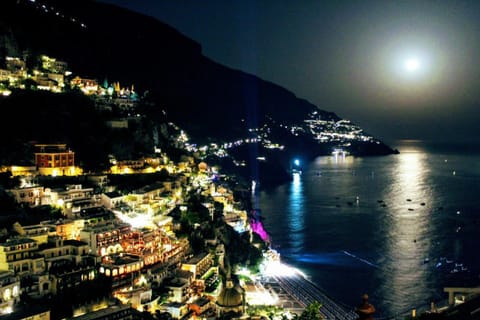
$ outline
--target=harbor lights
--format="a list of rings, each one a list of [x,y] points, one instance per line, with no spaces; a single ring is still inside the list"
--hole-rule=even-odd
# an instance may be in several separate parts
[[[291,168],[291,173],[294,174],[301,174],[302,172],[301,163],[300,159],[296,158],[292,161]]]

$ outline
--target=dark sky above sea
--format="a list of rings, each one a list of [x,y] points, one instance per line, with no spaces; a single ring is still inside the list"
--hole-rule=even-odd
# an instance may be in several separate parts
[[[476,132],[480,118],[480,1],[374,1],[370,0],[358,1],[254,1],[193,0],[175,1],[143,0],[101,0],[152,16],[170,25],[202,45],[204,55],[222,64],[251,73],[285,87],[323,109],[336,112],[339,116],[356,122],[369,132],[384,140],[405,139],[456,140],[467,141],[478,138]]]

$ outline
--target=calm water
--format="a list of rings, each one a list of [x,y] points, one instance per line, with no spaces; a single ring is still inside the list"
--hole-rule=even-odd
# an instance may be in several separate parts
[[[371,301],[377,308],[377,318],[402,314],[417,306],[426,305],[446,298],[443,286],[480,286],[480,153],[478,149],[427,145],[418,141],[401,141],[395,146],[402,154],[382,157],[354,158],[319,157],[305,168],[302,175],[294,178],[293,182],[280,186],[273,190],[260,192],[257,199],[274,247],[280,252],[283,260],[302,270],[315,282],[334,298],[350,306],[357,305],[363,293],[368,293]]]

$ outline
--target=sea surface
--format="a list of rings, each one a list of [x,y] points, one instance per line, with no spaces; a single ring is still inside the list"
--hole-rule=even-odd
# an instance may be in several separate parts
[[[402,140],[391,145],[401,151],[399,155],[371,157],[335,156],[318,157],[315,161],[303,165],[303,174],[294,176],[293,181],[275,188],[258,192],[255,201],[261,211],[265,228],[269,233],[273,248],[279,251],[283,261],[299,269],[334,299],[352,308],[360,302],[362,294],[367,293],[377,310],[376,319],[398,317],[447,298],[442,288],[449,286],[479,286],[480,282],[480,152],[478,145],[430,144],[422,141]]]

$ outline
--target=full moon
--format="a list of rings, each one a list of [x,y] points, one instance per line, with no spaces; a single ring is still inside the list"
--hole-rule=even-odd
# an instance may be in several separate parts
[[[419,69],[420,65],[420,63],[418,59],[416,58],[410,58],[406,60],[405,59],[404,65],[405,69],[410,72],[413,72]]]

